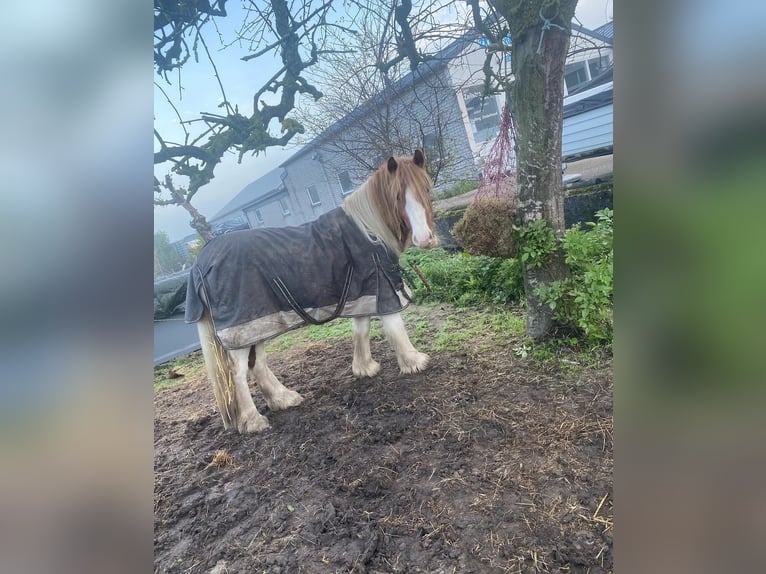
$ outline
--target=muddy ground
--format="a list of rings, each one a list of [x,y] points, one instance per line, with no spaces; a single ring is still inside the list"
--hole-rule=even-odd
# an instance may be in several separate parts
[[[304,396],[302,406],[270,413],[254,387],[255,402],[273,427],[260,435],[243,436],[224,430],[198,356],[176,371],[184,375],[179,385],[155,392],[155,571],[165,573],[472,573],[530,572],[603,573],[612,571],[612,372],[610,358],[592,358],[585,366],[583,356],[562,351],[541,361],[523,350],[523,337],[497,321],[442,306],[405,311],[414,340],[433,357],[426,372],[401,376],[392,351],[376,329],[372,343],[373,355],[384,367],[375,379],[355,380],[350,369],[351,340],[345,337],[304,343],[270,354],[269,364],[281,381]]]

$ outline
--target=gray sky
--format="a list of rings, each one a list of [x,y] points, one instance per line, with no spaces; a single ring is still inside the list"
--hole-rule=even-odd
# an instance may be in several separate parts
[[[286,148],[271,148],[255,157],[246,156],[239,165],[235,154],[228,154],[217,168],[212,182],[200,189],[191,203],[209,219],[245,186],[279,165],[298,150],[294,145]],[[231,48],[220,52],[220,43],[215,34],[208,34],[208,46],[216,63],[229,101],[239,105],[241,111],[247,115],[252,108],[252,93],[276,71],[277,60],[267,55],[250,62],[243,62],[238,59],[249,52],[244,49]],[[182,95],[179,100],[178,74],[171,74],[171,85],[155,75],[156,81],[174,102],[184,119],[197,118],[200,112],[215,112],[222,98],[208,61],[202,52],[198,64],[191,59],[183,68],[181,74]],[[183,208],[176,206],[154,207],[154,230],[167,232],[172,242],[194,232],[189,225],[190,217]],[[174,136],[181,142],[182,135],[176,115],[163,94],[155,87],[155,127],[166,140],[172,141]],[[576,15],[584,27],[595,28],[612,19],[612,0],[579,0]],[[242,21],[237,5],[227,9],[231,15],[219,21],[218,26],[224,37],[228,37]],[[160,178],[164,177],[167,167],[155,167],[155,174]]]

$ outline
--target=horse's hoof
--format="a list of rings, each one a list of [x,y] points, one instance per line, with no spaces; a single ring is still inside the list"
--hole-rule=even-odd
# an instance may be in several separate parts
[[[398,360],[400,368],[402,374],[409,374],[423,371],[427,366],[430,359],[428,354],[417,352],[408,353],[399,358]]]
[[[274,411],[283,410],[292,407],[300,405],[304,399],[298,392],[286,389],[279,398],[275,398],[267,399],[267,403],[270,409]]]
[[[352,364],[352,369],[353,375],[357,378],[373,377],[378,374],[381,368],[380,364],[372,359],[370,362],[364,365]]]
[[[248,433],[255,433],[260,432],[270,427],[268,419],[259,413],[255,408],[250,411],[242,414],[239,419],[238,428],[239,432],[243,434]]]

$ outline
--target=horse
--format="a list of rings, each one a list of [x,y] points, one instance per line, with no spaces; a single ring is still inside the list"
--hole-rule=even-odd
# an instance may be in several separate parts
[[[267,418],[257,410],[248,386],[248,376],[255,380],[270,410],[276,411],[300,405],[304,397],[283,385],[267,366],[266,342],[285,332],[311,323],[321,324],[342,316],[352,318],[352,374],[357,378],[374,377],[382,368],[371,356],[369,335],[372,316],[379,316],[387,338],[395,352],[402,375],[425,370],[430,356],[415,349],[409,338],[400,312],[410,303],[410,293],[401,278],[400,255],[410,245],[427,249],[437,245],[431,200],[433,184],[426,171],[424,153],[417,149],[412,157],[391,157],[338,207],[301,226],[236,231],[213,238],[201,250],[189,274],[185,321],[196,322],[204,361],[225,430],[233,426],[241,433],[257,433],[271,427]]]

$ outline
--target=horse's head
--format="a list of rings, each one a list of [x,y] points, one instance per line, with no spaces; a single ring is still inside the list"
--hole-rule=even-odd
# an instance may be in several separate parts
[[[430,195],[433,185],[425,167],[425,158],[422,150],[416,150],[413,157],[392,157],[377,171],[386,182],[378,198],[381,205],[381,214],[397,240],[401,251],[405,250],[410,243],[421,248],[433,248],[439,243],[435,233],[432,204]]]

